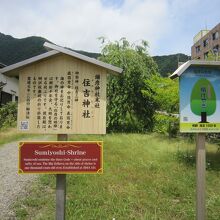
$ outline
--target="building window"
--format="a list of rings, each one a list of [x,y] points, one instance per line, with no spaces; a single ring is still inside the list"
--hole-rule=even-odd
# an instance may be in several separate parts
[[[214,54],[218,54],[219,52],[219,45],[217,45],[213,47],[213,52]]]
[[[217,40],[219,37],[219,32],[218,31],[212,34],[212,38],[213,40]]]
[[[7,103],[12,101],[12,95],[3,91],[1,93],[1,105],[3,105],[7,104]]]
[[[196,51],[196,53],[199,53],[200,51],[200,45],[195,47]]]
[[[209,40],[207,39],[206,38],[203,42],[203,45],[205,48],[208,44]]]

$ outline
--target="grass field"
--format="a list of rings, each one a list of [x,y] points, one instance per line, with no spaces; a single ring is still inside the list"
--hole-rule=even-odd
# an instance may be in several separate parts
[[[19,140],[23,138],[34,136],[37,136],[35,135],[26,134],[22,133],[24,134],[18,132],[17,129],[18,128],[8,128],[6,129],[1,129],[0,132],[0,147],[4,144],[14,141]]]
[[[175,139],[170,140],[164,136],[153,134],[111,134],[104,136],[71,136],[70,140],[104,140],[104,175],[67,175],[67,194],[66,219],[69,220],[111,220],[114,218],[117,220],[128,220],[132,219],[155,220],[159,219],[164,220],[178,219],[185,220],[195,219],[195,161],[194,144]],[[55,175],[40,175],[38,182],[30,185],[27,190],[27,196],[18,200],[13,207],[17,215],[17,219],[33,219],[39,220],[54,219],[55,213]],[[217,146],[208,144],[207,149],[207,200],[206,198],[208,220],[220,219],[220,154],[217,150]]]

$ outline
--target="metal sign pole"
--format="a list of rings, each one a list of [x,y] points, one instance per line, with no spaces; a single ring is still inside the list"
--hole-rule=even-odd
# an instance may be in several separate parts
[[[206,219],[206,215],[205,196],[205,177],[206,163],[206,159],[205,140],[205,133],[198,133],[196,136],[196,214],[197,220],[204,220]]]
[[[66,194],[66,174],[57,174],[56,177],[56,220],[65,220],[65,212]],[[60,141],[67,141],[68,139],[68,135],[66,134],[58,134],[57,136],[57,140]]]

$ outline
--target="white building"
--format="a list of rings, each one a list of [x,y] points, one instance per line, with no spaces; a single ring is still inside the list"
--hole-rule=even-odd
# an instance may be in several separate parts
[[[19,93],[18,90],[18,79],[14,77],[8,77],[0,73],[0,105],[5,104],[8,102],[12,101],[16,101],[18,98]],[[0,68],[6,67],[5,66],[5,65],[1,63],[0,64]]]

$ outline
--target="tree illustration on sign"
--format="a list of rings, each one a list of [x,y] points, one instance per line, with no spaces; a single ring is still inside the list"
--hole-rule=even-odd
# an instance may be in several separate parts
[[[213,115],[216,109],[216,96],[215,91],[210,81],[204,78],[200,78],[195,84],[192,90],[191,95],[190,105],[191,107],[191,111],[195,114],[202,117],[200,123],[207,123],[207,116]]]

